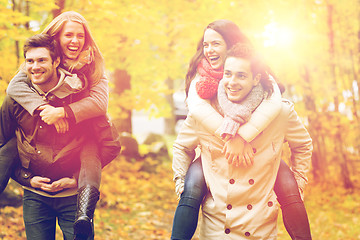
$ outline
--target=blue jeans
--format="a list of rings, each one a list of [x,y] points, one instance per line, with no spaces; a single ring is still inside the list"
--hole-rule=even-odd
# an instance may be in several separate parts
[[[184,192],[182,194],[174,216],[171,240],[190,240],[195,232],[197,225],[199,209],[207,190],[202,169],[201,159],[197,159],[194,163],[191,164],[187,172],[185,180]],[[284,224],[291,238],[295,240],[312,240],[308,218],[304,204],[300,196],[297,183],[292,172],[285,162],[281,160],[274,188],[276,194],[282,210]]]
[[[55,240],[56,224],[56,219],[62,231],[64,240],[73,240],[74,236],[73,224],[75,219],[77,204],[77,195],[72,196],[56,198],[42,196],[40,195],[25,189],[23,199],[23,216],[25,225],[27,240]]]
[[[186,175],[185,180],[184,192],[182,194],[177,208],[175,212],[172,231],[171,239],[182,240],[190,240],[195,232],[197,225],[198,221],[198,217],[200,206],[205,195],[207,190],[203,173],[201,159],[197,158],[191,165]]]

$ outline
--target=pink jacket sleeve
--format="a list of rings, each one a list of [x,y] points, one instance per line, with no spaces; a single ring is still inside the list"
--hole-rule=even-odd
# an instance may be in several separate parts
[[[108,106],[109,94],[108,81],[105,75],[99,80],[101,81],[97,84],[90,87],[90,94],[89,96],[71,104],[69,106],[73,113],[74,114],[76,123],[80,122],[87,119],[99,116],[106,114]]]

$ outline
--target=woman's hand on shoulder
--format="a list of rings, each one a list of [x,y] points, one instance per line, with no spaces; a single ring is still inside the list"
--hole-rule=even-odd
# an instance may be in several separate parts
[[[67,133],[65,132],[69,131],[69,124],[67,120],[68,119],[62,118],[60,119],[54,123],[54,125],[58,133]]]
[[[254,153],[254,151],[250,143],[249,143],[245,141],[245,143],[243,155],[241,160],[241,164],[246,167],[251,167],[249,166],[253,165]]]
[[[43,105],[38,108],[37,110],[41,111],[39,115],[44,122],[49,125],[54,125],[58,133],[64,133],[68,131],[69,129],[69,124],[66,118],[65,117],[65,111],[63,107],[54,107],[50,105],[46,104],[48,105]]]
[[[236,167],[239,167],[241,164],[246,167],[252,165],[254,156],[253,150],[250,144],[244,140],[241,136],[237,135],[233,136],[235,137],[229,137],[228,135],[224,137],[225,143],[222,151],[225,155],[226,159],[227,159],[229,164],[231,164]]]
[[[41,111],[39,115],[40,115],[41,118],[46,124],[51,125],[58,121],[60,119],[64,118],[65,116],[65,111],[63,107],[54,107],[50,105],[46,104],[41,106],[37,109]]]

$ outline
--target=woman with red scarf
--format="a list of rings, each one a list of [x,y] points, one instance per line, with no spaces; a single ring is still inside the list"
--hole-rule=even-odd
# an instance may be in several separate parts
[[[277,84],[273,83],[273,92],[271,96],[259,100],[256,91],[252,91],[253,95],[249,94],[242,104],[243,108],[234,107],[233,109],[225,108],[224,118],[213,108],[207,100],[217,96],[220,104],[222,99],[218,92],[218,85],[223,76],[223,65],[225,61],[227,50],[239,42],[251,46],[249,39],[242,33],[236,24],[228,20],[218,20],[209,24],[204,30],[204,34],[197,47],[197,51],[191,60],[186,77],[186,90],[189,113],[197,120],[203,124],[206,129],[218,136],[223,138],[225,142],[224,153],[229,163],[235,167],[242,164],[246,166],[251,165],[254,154],[249,143],[276,117],[280,110],[281,95]],[[197,158],[192,163],[187,170],[185,166],[172,166],[185,172],[186,176],[176,171],[174,178],[177,193],[181,197],[175,213],[171,239],[191,239],[197,227],[199,209],[207,190],[202,169],[201,159]],[[295,168],[291,171],[285,162],[281,161],[274,189],[282,209],[284,223],[287,230],[292,239],[311,239],[310,229],[307,214],[302,198],[302,192],[306,183],[306,176]],[[267,67],[267,72],[274,78],[272,71]],[[237,112],[237,118],[233,117]]]

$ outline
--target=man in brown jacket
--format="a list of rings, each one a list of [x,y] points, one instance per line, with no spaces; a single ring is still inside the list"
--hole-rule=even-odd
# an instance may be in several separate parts
[[[86,123],[69,126],[69,131],[59,134],[54,126],[45,124],[37,111],[33,116],[18,103],[8,96],[6,96],[1,108],[1,126],[0,143],[6,143],[16,128],[17,142],[21,164],[16,170],[14,178],[24,186],[23,211],[27,239],[54,239],[57,219],[65,239],[74,239],[74,231],[73,226],[77,208],[77,181],[75,176],[80,167],[80,152],[87,132]],[[47,98],[53,106],[61,106],[83,98],[86,93],[86,89],[75,89],[67,88],[66,93],[60,88],[67,78],[71,78],[75,81],[82,81],[69,73],[59,68],[60,59],[56,44],[49,35],[39,34],[28,39],[24,47],[25,63],[25,70],[31,81],[32,86],[38,94]],[[58,98],[59,93],[62,98]]]

